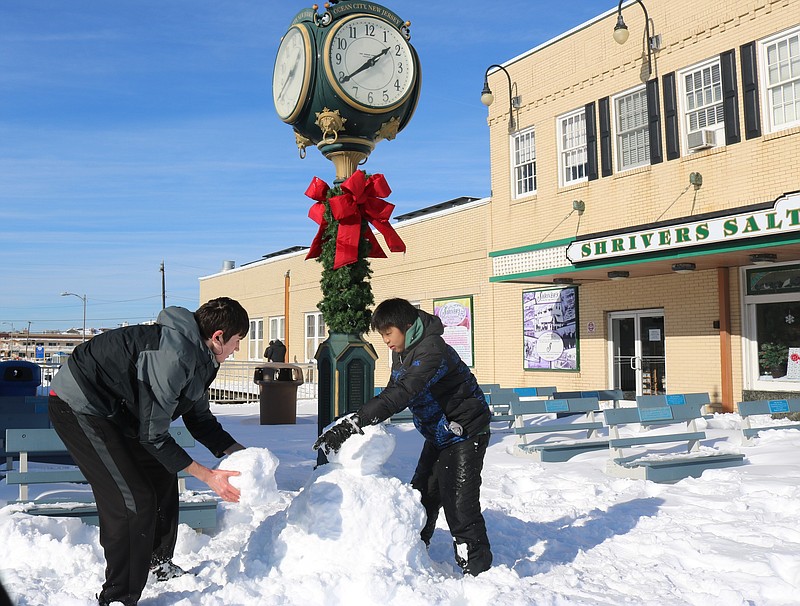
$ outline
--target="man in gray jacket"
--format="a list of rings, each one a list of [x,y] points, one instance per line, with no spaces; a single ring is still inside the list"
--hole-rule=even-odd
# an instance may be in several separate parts
[[[137,604],[151,571],[159,581],[185,573],[171,561],[177,537],[179,501],[176,474],[183,469],[205,483],[225,501],[238,502],[240,491],[229,483],[229,477],[239,472],[209,469],[194,460],[169,434],[170,423],[180,416],[192,436],[218,457],[245,448],[225,431],[210,410],[206,391],[218,372],[220,363],[235,351],[249,330],[249,315],[237,301],[223,297],[209,301],[194,312],[178,307],[169,307],[159,314],[156,324],[123,327],[100,334],[77,347],[50,384],[49,414],[54,427],[90,484],[97,504],[100,523],[100,540],[106,559],[106,579],[98,599],[101,606],[118,601],[128,606]]]

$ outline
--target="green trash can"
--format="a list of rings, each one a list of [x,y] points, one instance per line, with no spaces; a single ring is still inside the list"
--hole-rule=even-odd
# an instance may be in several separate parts
[[[297,389],[303,382],[302,369],[296,365],[285,363],[268,363],[254,369],[254,382],[259,386],[260,414],[260,425],[296,424]]]

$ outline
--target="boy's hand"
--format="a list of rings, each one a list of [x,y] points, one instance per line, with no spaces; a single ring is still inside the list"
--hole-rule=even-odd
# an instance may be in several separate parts
[[[358,417],[355,413],[342,419],[335,425],[322,434],[315,442],[312,448],[316,450],[322,448],[325,454],[329,454],[332,450],[336,454],[343,444],[351,435],[364,433],[358,422]]]

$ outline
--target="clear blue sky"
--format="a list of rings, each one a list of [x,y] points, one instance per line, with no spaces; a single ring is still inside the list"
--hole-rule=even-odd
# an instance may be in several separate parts
[[[313,175],[332,183],[334,167],[312,147],[304,161],[298,157],[291,128],[279,120],[272,105],[271,82],[276,47],[295,14],[313,2],[236,0],[3,0],[0,4],[0,331],[30,327],[32,331],[81,326],[83,302],[75,297],[60,297],[64,290],[87,296],[87,326],[104,328],[154,319],[161,308],[161,261],[165,262],[167,305],[199,306],[198,278],[218,272],[226,259],[239,265],[288,246],[310,244],[317,227],[306,217],[310,201],[303,194]],[[412,23],[412,41],[421,56],[424,85],[415,117],[394,141],[380,142],[365,169],[386,174],[397,215],[464,195],[480,197],[490,195],[487,111],[479,99],[486,67],[512,58],[617,6],[613,0],[437,2],[429,0],[396,0],[382,3]]]

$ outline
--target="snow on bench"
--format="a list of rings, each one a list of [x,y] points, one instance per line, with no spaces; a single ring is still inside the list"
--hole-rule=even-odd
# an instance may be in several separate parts
[[[743,420],[742,432],[743,436],[743,445],[753,445],[753,440],[761,431],[774,430],[800,429],[800,423],[774,424],[766,423],[765,415],[771,416],[777,414],[800,413],[800,399],[777,399],[775,400],[768,400],[746,401],[738,403],[738,411]]]

